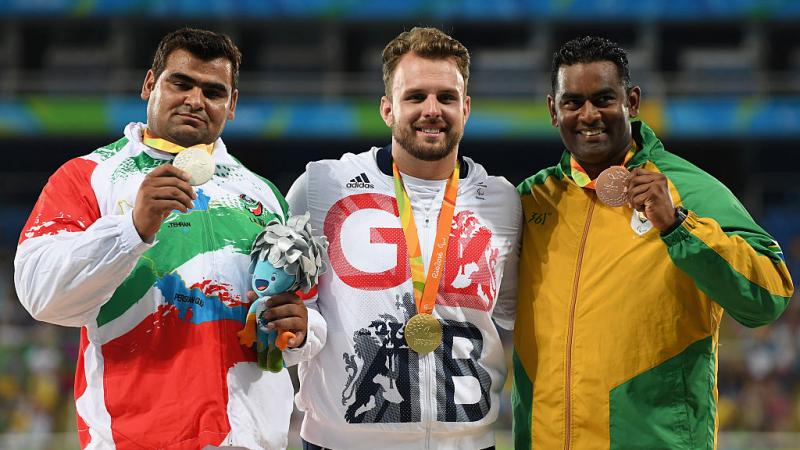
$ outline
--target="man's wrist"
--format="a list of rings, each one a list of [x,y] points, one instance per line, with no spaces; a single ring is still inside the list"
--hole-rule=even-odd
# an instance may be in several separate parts
[[[683,206],[679,206],[675,208],[675,220],[671,226],[660,232],[661,236],[665,236],[670,234],[678,228],[684,221],[688,217],[688,212]]]

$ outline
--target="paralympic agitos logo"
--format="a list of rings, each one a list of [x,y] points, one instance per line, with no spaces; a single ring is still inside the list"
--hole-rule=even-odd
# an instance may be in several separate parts
[[[405,237],[399,223],[397,207],[394,198],[385,194],[363,193],[346,196],[331,206],[324,221],[324,233],[330,241],[328,252],[333,270],[344,283],[356,289],[369,290],[381,290],[395,287],[409,280],[410,274]],[[495,274],[499,250],[491,247],[492,232],[471,211],[466,210],[457,213],[453,219],[444,265],[444,270],[438,302],[450,306],[465,307],[487,311],[491,308],[496,297],[497,289]]]

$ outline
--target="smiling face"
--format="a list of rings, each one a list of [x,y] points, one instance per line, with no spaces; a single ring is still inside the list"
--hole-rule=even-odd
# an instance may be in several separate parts
[[[252,279],[252,288],[259,297],[275,295],[286,291],[291,288],[295,281],[295,277],[290,275],[282,268],[276,268],[267,261],[259,261],[254,267]]]
[[[147,113],[148,127],[154,134],[173,143],[186,147],[199,144],[210,144],[220,136],[227,120],[233,120],[238,94],[232,87],[231,62],[223,57],[205,61],[196,57],[191,53],[183,49],[178,49],[169,54],[164,70],[156,79],[152,70],[148,71],[142,89],[141,98],[148,101]]]
[[[412,52],[403,56],[398,63],[392,78],[391,96],[384,96],[381,100],[381,114],[387,126],[392,127],[393,147],[397,147],[417,159],[425,161],[438,161],[444,159],[456,149],[463,135],[464,127],[470,113],[470,99],[465,93],[465,82],[453,58],[439,59],[427,59]]]
[[[547,99],[552,125],[559,128],[562,139],[567,149],[588,173],[593,178],[605,168],[622,162],[632,137],[629,118],[638,115],[640,88],[636,86],[626,90],[614,63],[607,61],[596,62],[563,65],[559,68],[554,96],[550,95]]]

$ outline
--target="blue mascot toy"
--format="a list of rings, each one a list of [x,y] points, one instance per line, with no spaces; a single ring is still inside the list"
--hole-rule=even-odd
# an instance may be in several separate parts
[[[267,323],[263,316],[267,308],[266,301],[269,297],[280,293],[302,291],[307,294],[317,283],[319,277],[325,270],[322,254],[326,251],[328,243],[325,237],[314,237],[309,222],[310,217],[307,212],[304,216],[295,216],[288,219],[286,225],[276,218],[267,223],[263,231],[256,237],[251,252],[250,272],[252,276],[252,288],[259,297],[249,308],[244,329],[238,333],[240,344],[247,346],[256,345],[259,368],[273,372],[279,372],[284,366],[281,352],[287,348],[289,339],[293,338],[294,334],[288,331],[273,331],[266,329]]]

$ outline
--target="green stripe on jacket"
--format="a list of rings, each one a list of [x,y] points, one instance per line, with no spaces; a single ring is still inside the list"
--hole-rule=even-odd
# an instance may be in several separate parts
[[[734,270],[724,258],[682,226],[663,238],[668,247],[669,254],[675,265],[692,276],[698,288],[720,305],[735,319],[745,326],[754,327],[765,325],[777,319],[786,308],[790,298],[774,294],[754,283],[745,276]]]
[[[526,372],[524,367],[517,354],[514,350],[512,355],[513,363],[513,380],[511,398],[513,417],[513,422],[512,426],[514,441],[514,448],[518,450],[523,449],[531,449],[532,441],[531,435],[532,435],[531,425],[532,417],[532,396],[533,388],[532,383]]]
[[[641,122],[637,122],[633,129],[639,133],[643,148],[641,156],[645,156],[673,183],[679,194],[683,206],[693,212],[697,217],[710,219],[717,223],[724,234],[720,238],[739,236],[759,255],[763,255],[773,262],[772,266],[754,266],[753,270],[775,271],[763,276],[781,279],[784,290],[791,290],[791,282],[784,264],[780,248],[769,234],[755,222],[745,208],[727,187],[706,172],[689,162],[666,151],[651,129]],[[663,238],[673,263],[693,278],[700,289],[742,324],[752,327],[766,324],[776,319],[786,307],[790,296],[784,296],[782,292],[772,292],[756,284],[744,274],[738,272],[719,254],[683,226]],[[736,242],[726,242],[725,245],[735,246]]]
[[[249,255],[253,240],[263,226],[250,218],[246,210],[221,207],[208,210],[200,210],[180,215],[178,221],[190,224],[190,228],[201,228],[197,235],[203,237],[198,239],[187,239],[184,233],[186,228],[168,228],[169,219],[163,224],[157,235],[158,244],[144,253],[131,273],[116,290],[109,301],[102,306],[97,317],[97,327],[102,326],[122,315],[145,295],[157,280],[172,272],[189,260],[202,253],[215,251],[231,246],[238,252]],[[265,223],[272,219],[275,215],[265,210],[262,218]],[[214,231],[214,236],[210,240],[207,233]],[[207,221],[213,222],[213,227],[207,227]]]
[[[692,344],[678,355],[612,389],[609,395],[609,413],[610,449],[673,450],[686,450],[713,449],[716,408],[713,396],[713,389],[715,384],[716,360],[713,340],[710,336]]]

